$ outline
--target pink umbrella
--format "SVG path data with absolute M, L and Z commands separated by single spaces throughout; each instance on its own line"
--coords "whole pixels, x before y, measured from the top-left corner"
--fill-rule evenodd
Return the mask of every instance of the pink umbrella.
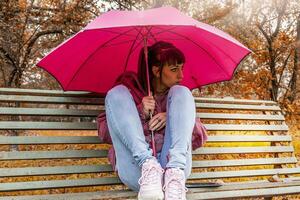
M 140 49 L 147 45 L 151 45 L 158 41 L 164 41 L 172 43 L 184 53 L 186 60 L 184 71 L 184 78 L 181 84 L 193 89 L 205 85 L 221 81 L 230 80 L 236 68 L 242 59 L 251 51 L 233 38 L 224 32 L 209 25 L 200 22 L 183 14 L 173 7 L 162 7 L 143 11 L 111 11 L 103 14 L 88 24 L 85 28 L 63 43 L 40 61 L 37 65 L 46 70 L 58 80 L 64 90 L 89 91 L 104 94 L 112 87 L 117 77 L 125 71 L 130 71 L 137 72 L 138 68 L 138 58 Z
M 186 62 L 184 65 L 184 78 L 181 84 L 193 89 L 208 84 L 231 79 L 236 68 L 240 62 L 251 51 L 227 34 L 209 25 L 197 21 L 181 13 L 177 9 L 170 7 L 162 7 L 143 11 L 111 11 L 101 15 L 90 23 L 81 31 L 60 45 L 38 63 L 37 65 L 46 70 L 58 80 L 64 90 L 70 90 L 89 91 L 104 94 L 113 86 L 116 79 L 125 71 L 129 71 L 138 72 L 138 57 L 141 48 L 144 48 L 145 57 L 147 58 L 147 46 L 159 41 L 164 41 L 172 43 L 184 53 Z M 152 146 L 155 157 L 156 155 L 153 133 L 152 131 Z M 150 96 L 149 75 L 147 72 L 148 93 Z M 146 58 L 146 66 L 149 65 Z

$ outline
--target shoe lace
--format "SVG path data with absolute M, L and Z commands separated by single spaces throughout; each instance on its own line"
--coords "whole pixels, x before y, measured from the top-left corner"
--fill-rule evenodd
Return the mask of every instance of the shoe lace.
M 141 185 L 153 185 L 158 183 L 158 181 L 162 181 L 160 179 L 162 173 L 164 173 L 164 171 L 160 166 L 150 163 L 152 164 L 147 164 L 150 165 L 142 169 L 142 175 L 138 182 Z
M 183 177 L 179 174 L 173 174 L 171 179 L 168 180 L 163 187 L 163 189 L 165 192 L 167 187 L 168 189 L 167 193 L 167 197 L 168 199 L 177 200 L 181 200 L 186 195 L 183 195 L 183 193 L 185 194 L 188 190 L 185 186 L 185 182 Z

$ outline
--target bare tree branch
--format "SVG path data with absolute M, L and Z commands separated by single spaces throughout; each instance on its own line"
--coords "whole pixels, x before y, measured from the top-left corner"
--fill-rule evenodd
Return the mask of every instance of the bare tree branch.
M 14 60 L 9 54 L 10 53 L 8 53 L 1 47 L 0 46 L 0 51 L 4 56 L 7 60 L 9 60 L 14 68 L 17 68 L 17 66 Z
M 51 34 L 58 34 L 58 33 L 62 34 L 62 29 L 53 29 L 51 30 L 47 30 L 39 32 L 36 34 L 31 39 L 28 43 L 27 48 L 24 55 L 24 60 L 22 64 L 21 65 L 22 67 L 20 68 L 24 68 L 24 66 L 26 62 L 27 58 L 30 53 L 32 49 L 32 47 L 37 40 L 38 39 L 42 36 L 48 35 Z
M 280 73 L 280 77 L 278 83 L 281 83 L 283 75 L 283 73 L 287 66 L 288 61 L 292 53 L 292 51 L 290 51 L 288 55 L 284 61 L 283 66 L 282 64 L 282 69 Z

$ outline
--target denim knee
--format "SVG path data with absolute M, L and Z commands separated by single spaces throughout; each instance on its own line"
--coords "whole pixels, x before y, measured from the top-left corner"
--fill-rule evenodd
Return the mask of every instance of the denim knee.
M 105 98 L 105 104 L 107 104 L 107 102 L 114 103 L 112 104 L 116 103 L 119 103 L 120 101 L 121 100 L 127 97 L 130 98 L 131 96 L 129 91 L 127 87 L 123 85 L 118 85 L 109 90 Z
M 181 85 L 175 85 L 171 87 L 168 94 L 168 97 L 177 98 L 188 100 L 194 99 L 193 98 L 193 96 L 189 88 L 186 87 Z

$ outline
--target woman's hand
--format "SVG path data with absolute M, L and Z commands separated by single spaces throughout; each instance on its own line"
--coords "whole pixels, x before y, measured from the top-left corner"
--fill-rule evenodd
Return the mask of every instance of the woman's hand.
M 167 117 L 166 116 L 166 112 L 162 112 L 164 113 L 159 113 L 152 117 L 154 118 L 150 119 L 149 124 L 149 129 L 152 131 L 157 131 L 161 129 L 166 126 L 166 121 Z
M 147 120 L 150 116 L 149 115 L 150 112 L 153 113 L 155 108 L 155 101 L 153 96 L 146 96 L 142 98 L 143 110 L 144 114 L 146 117 Z

